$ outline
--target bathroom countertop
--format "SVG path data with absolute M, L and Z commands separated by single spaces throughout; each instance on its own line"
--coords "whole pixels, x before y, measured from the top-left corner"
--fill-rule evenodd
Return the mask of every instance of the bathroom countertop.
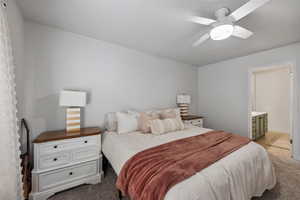
M 253 111 L 252 113 L 252 117 L 254 117 L 268 113 L 266 112 L 259 112 Z

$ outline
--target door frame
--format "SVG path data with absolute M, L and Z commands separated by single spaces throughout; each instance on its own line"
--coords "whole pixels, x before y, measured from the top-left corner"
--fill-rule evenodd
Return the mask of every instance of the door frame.
M 250 68 L 248 71 L 248 136 L 251 140 L 252 138 L 252 115 L 251 115 L 253 104 L 252 90 L 253 84 L 253 76 L 255 72 L 266 71 L 283 68 L 289 68 L 290 72 L 290 104 L 289 108 L 290 122 L 289 129 L 290 127 L 290 139 L 294 141 L 295 131 L 295 118 L 297 114 L 297 91 L 296 87 L 297 81 L 296 64 L 292 62 L 284 62 L 286 63 L 282 63 L 270 65 L 262 67 Z M 294 152 L 294 150 L 293 152 L 295 142 L 294 142 L 293 142 L 292 142 L 290 151 L 293 158 Z

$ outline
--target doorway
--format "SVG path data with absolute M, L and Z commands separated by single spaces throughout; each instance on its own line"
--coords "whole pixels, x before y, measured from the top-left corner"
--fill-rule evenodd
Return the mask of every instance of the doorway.
M 253 69 L 249 72 L 250 88 L 249 109 L 249 137 L 256 142 L 262 145 L 267 149 L 271 149 L 276 151 L 280 151 L 292 157 L 293 126 L 293 119 L 294 75 L 293 65 L 289 64 Z

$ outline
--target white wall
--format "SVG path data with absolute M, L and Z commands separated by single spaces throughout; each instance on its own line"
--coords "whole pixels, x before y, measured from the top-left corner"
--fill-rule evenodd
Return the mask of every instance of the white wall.
M 122 47 L 117 45 L 97 40 L 46 26 L 40 25 L 30 22 L 25 22 L 25 50 L 27 70 L 27 80 L 32 80 L 26 82 L 26 114 L 30 119 L 30 123 L 34 130 L 34 136 L 45 130 L 64 128 L 64 109 L 59 107 L 58 102 L 58 95 L 60 90 L 65 89 L 79 89 L 86 90 L 90 93 L 89 103 L 85 109 L 85 126 L 102 125 L 104 114 L 108 112 L 129 109 L 146 110 L 144 109 L 161 108 L 175 106 L 176 94 L 184 92 L 192 95 L 192 101 L 191 110 L 197 114 L 197 68 L 188 65 L 165 59 Z
M 15 0 L 10 0 L 7 5 L 7 11 L 9 26 L 11 34 L 11 39 L 12 43 L 15 68 L 16 82 L 16 87 L 17 97 L 18 105 L 17 103 L 18 111 L 18 116 L 20 119 L 23 115 L 23 92 L 24 90 L 23 85 L 24 77 L 22 76 L 24 68 L 23 66 L 24 60 L 24 35 L 23 18 L 19 8 L 16 4 Z
M 284 64 L 282 63 L 290 62 L 295 65 L 296 71 L 293 76 L 300 77 L 300 42 L 292 45 L 266 51 L 239 58 L 229 60 L 222 62 L 201 67 L 198 70 L 199 105 L 198 109 L 200 114 L 205 116 L 205 120 L 206 126 L 217 129 L 221 129 L 238 133 L 244 136 L 248 136 L 248 91 L 250 87 L 248 81 L 248 70 L 259 67 L 265 67 Z M 295 131 L 294 140 L 294 149 L 295 155 L 300 161 L 300 133 L 298 128 L 299 120 L 299 101 L 298 94 L 300 89 L 296 87 L 300 84 L 300 79 L 298 78 L 298 80 L 294 87 L 295 99 L 295 109 L 297 113 L 294 117 L 295 122 L 293 127 Z
M 255 96 L 255 111 L 268 113 L 268 127 L 269 131 L 285 133 L 289 133 L 290 119 L 290 112 L 289 108 L 290 104 L 290 70 L 287 66 L 283 68 L 278 68 L 270 70 L 265 70 L 256 72 L 253 74 L 254 78 Z

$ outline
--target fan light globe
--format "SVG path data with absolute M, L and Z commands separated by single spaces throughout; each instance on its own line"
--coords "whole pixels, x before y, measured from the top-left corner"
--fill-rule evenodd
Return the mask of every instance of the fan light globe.
M 233 33 L 233 29 L 234 29 L 233 25 L 229 24 L 223 24 L 225 25 L 220 25 L 215 27 L 210 31 L 210 35 L 211 39 L 216 40 L 223 40 L 229 38 Z

